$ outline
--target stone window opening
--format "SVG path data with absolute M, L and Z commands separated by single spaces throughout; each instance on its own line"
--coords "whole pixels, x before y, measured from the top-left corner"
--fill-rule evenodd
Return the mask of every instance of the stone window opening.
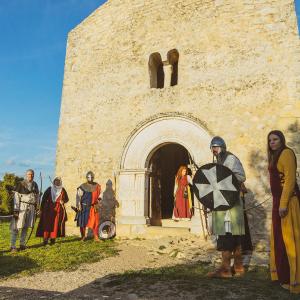
M 148 65 L 149 69 L 150 83 L 150 88 L 164 88 L 165 82 L 166 80 L 166 86 L 174 86 L 178 84 L 178 71 L 179 53 L 176 48 L 171 50 L 167 52 L 167 60 L 163 61 L 162 60 L 160 53 L 156 52 L 150 55 Z
M 174 86 L 178 84 L 178 68 L 179 56 L 179 52 L 176 50 L 178 49 L 171 49 L 167 54 L 167 60 L 169 68 L 169 78 L 168 80 L 170 84 L 170 86 Z
M 150 88 L 164 88 L 164 81 L 165 77 L 163 64 L 161 56 L 157 51 L 156 53 L 152 53 L 149 58 L 148 67 L 149 67 L 150 83 Z

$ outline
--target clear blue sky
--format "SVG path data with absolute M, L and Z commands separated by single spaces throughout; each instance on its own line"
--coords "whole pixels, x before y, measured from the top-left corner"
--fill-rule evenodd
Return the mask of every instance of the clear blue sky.
M 106 0 L 0 0 L 0 29 L 1 33 L 0 50 L 0 179 L 6 171 L 22 175 L 27 168 L 34 168 L 37 173 L 41 170 L 46 179 L 54 174 L 55 151 L 60 107 L 67 33 L 103 3 Z
M 0 179 L 6 171 L 22 175 L 27 168 L 34 168 L 37 172 L 42 171 L 45 178 L 53 175 L 58 122 L 60 106 L 67 33 L 98 7 L 106 0 L 0 0 L 0 29 L 1 33 L 0 50 Z M 298 21 L 300 14 L 300 0 L 296 0 L 296 8 L 298 12 Z

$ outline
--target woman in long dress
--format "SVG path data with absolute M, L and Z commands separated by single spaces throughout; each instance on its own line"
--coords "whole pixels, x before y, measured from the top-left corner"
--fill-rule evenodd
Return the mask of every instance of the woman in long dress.
M 57 237 L 65 237 L 65 223 L 67 220 L 67 216 L 64 204 L 68 202 L 68 196 L 66 190 L 62 186 L 62 182 L 60 177 L 56 177 L 53 182 L 52 186 L 47 189 L 43 195 L 40 209 L 41 211 L 40 219 L 37 230 L 36 235 L 38 237 L 42 237 L 44 241 L 44 245 L 48 245 L 48 241 L 50 238 L 50 244 L 54 244 Z
M 192 215 L 192 201 L 190 188 L 189 184 L 192 184 L 192 180 L 190 176 L 188 174 L 188 170 L 186 166 L 181 166 L 177 172 L 176 179 L 175 177 L 174 196 L 174 200 L 173 219 L 177 220 L 180 219 L 184 218 L 188 218 L 190 219 Z
M 300 195 L 299 188 L 296 181 L 296 167 L 297 169 L 296 157 L 292 149 L 288 148 L 285 142 L 285 138 L 282 132 L 275 130 L 268 133 L 268 155 L 270 179 L 270 184 L 273 197 L 272 219 L 270 257 L 270 268 L 272 281 L 279 281 L 282 287 L 288 289 L 293 293 L 300 293 L 300 206 L 299 208 Z

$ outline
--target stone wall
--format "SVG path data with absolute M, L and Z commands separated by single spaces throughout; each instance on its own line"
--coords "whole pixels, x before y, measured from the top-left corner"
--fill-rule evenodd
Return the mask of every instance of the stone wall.
M 300 118 L 300 46 L 294 4 L 292 0 L 245 0 L 241 1 L 223 0 L 150 0 L 112 0 L 107 2 L 69 33 L 68 39 L 57 151 L 56 173 L 63 176 L 65 185 L 73 202 L 76 188 L 85 178 L 86 171 L 92 169 L 96 174 L 96 178 L 103 186 L 109 178 L 113 179 L 119 169 L 122 152 L 131 133 L 139 124 L 162 113 L 184 114 L 198 119 L 210 133 L 223 136 L 231 150 L 243 161 L 247 174 L 247 185 L 250 191 L 248 198 L 251 203 L 261 202 L 268 190 L 265 163 L 266 134 L 272 129 L 281 129 L 285 131 Z M 177 49 L 179 53 L 178 85 L 170 87 L 166 81 L 163 89 L 150 88 L 148 65 L 149 56 L 155 52 L 160 52 L 163 61 L 167 59 L 167 52 L 172 49 Z M 258 236 L 265 233 L 269 218 L 270 201 L 266 201 L 264 208 L 250 212 L 251 225 L 261 219 L 260 226 L 255 229 Z M 208 147 L 200 151 L 209 151 Z

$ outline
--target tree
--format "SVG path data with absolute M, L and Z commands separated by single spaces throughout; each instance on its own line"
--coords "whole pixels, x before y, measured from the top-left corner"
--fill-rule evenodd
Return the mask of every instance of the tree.
M 13 197 L 12 193 L 7 191 L 6 187 L 7 185 L 15 187 L 19 182 L 23 180 L 23 178 L 19 177 L 12 173 L 5 173 L 5 174 L 2 181 L 0 181 L 0 201 L 1 199 L 0 206 L 0 213 L 3 214 L 8 214 L 12 213 L 13 209 Z

